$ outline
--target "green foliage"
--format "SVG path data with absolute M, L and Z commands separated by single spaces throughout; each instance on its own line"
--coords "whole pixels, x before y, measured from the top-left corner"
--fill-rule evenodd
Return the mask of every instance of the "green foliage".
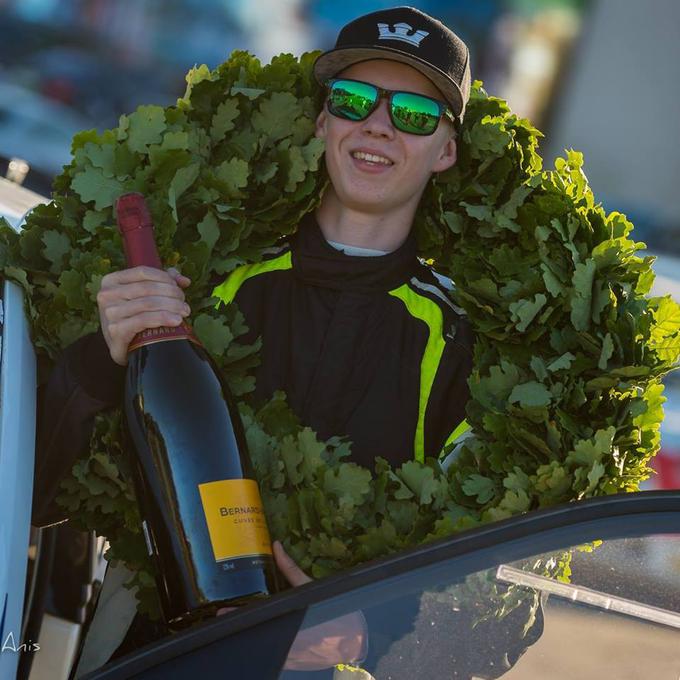
M 650 473 L 648 461 L 658 451 L 663 399 L 660 378 L 674 368 L 680 353 L 680 307 L 669 298 L 647 297 L 653 279 L 652 258 L 635 255 L 645 246 L 628 238 L 633 226 L 620 213 L 605 214 L 589 189 L 580 152 L 570 151 L 546 172 L 537 151 L 540 132 L 475 82 L 459 140 L 457 165 L 430 181 L 415 218 L 420 255 L 456 281 L 451 299 L 466 310 L 476 336 L 467 415 L 473 434 L 456 448 L 455 462 L 444 473 L 436 461 L 410 462 L 395 470 L 379 457 L 371 471 L 346 461 L 352 444 L 337 437 L 323 443 L 297 421 L 279 392 L 265 406 L 251 403 L 260 341 L 244 345 L 245 323 L 235 304 L 217 311 L 210 296 L 212 285 L 241 263 L 257 261 L 261 250 L 294 231 L 302 215 L 316 207 L 327 180 L 321 161 L 323 143 L 312 135 L 321 97 L 310 73 L 315 54 L 281 55 L 264 67 L 250 54 L 237 51 L 213 72 L 203 65 L 188 72 L 186 94 L 171 107 L 144 106 L 121 119 L 115 130 L 80 132 L 72 142 L 73 161 L 55 181 L 52 203 L 35 208 L 19 236 L 6 225 L 0 229 L 0 261 L 4 274 L 24 287 L 35 346 L 46 361 L 54 361 L 63 347 L 98 326 L 96 296 L 104 274 L 125 267 L 113 209 L 115 198 L 124 191 L 143 191 L 150 203 L 162 260 L 193 278 L 187 293 L 196 331 L 225 374 L 239 401 L 273 536 L 315 577 L 438 537 L 532 509 L 589 496 L 635 490 Z M 81 527 L 95 529 L 110 540 L 109 558 L 123 560 L 136 574 L 141 608 L 156 614 L 157 604 L 119 432 L 119 411 L 98 415 L 89 454 L 76 463 L 58 499 Z

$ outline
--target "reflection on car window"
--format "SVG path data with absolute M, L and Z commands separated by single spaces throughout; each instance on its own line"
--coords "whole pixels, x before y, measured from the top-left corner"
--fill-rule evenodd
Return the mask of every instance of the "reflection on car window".
M 347 602 L 333 614 L 327 608 L 320 620 L 317 608 L 311 607 L 289 662 L 279 679 L 411 680 L 417 678 L 487 679 L 556 680 L 615 678 L 647 678 L 677 680 L 680 675 L 680 534 L 599 541 L 488 568 L 461 576 L 460 559 L 422 570 L 417 578 L 395 579 L 392 588 L 379 583 L 362 594 L 362 602 Z M 332 665 L 340 660 L 364 671 L 340 671 Z M 304 670 L 307 658 L 314 661 Z
M 680 676 L 680 535 L 656 536 L 608 541 L 594 547 L 592 552 L 571 550 L 570 576 L 561 590 L 558 584 L 545 583 L 542 587 L 548 595 L 545 609 L 545 629 L 541 641 L 506 675 L 508 679 L 538 677 L 553 668 L 552 677 L 594 678 L 598 677 L 674 679 Z

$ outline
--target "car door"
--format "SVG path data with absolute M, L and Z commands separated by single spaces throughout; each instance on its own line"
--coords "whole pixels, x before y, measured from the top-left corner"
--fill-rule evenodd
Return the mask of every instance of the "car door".
M 510 680 L 625 678 L 676 680 L 680 674 L 680 491 L 649 491 L 587 500 L 527 514 L 442 540 L 320 580 L 161 640 L 86 676 L 87 680 L 186 678 L 190 677 L 277 680 L 347 678 L 351 680 L 410 680 L 416 678 L 506 678 Z M 334 659 L 352 635 L 366 635 L 360 658 Z M 343 630 L 335 624 L 360 612 L 366 630 Z M 318 669 L 325 654 L 327 668 Z
M 14 678 L 23 649 L 22 623 L 28 551 L 33 478 L 35 429 L 36 368 L 35 356 L 24 311 L 23 296 L 20 287 L 9 281 L 0 280 L 0 554 L 0 678 Z M 16 186 L 0 179 L 0 214 L 16 227 L 23 212 L 42 199 L 24 191 L 16 191 Z

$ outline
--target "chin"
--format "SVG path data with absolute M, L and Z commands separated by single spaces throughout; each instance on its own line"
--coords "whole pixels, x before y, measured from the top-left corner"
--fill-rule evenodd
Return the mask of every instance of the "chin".
M 366 182 L 360 182 L 356 183 L 348 183 L 342 186 L 342 191 L 337 193 L 342 202 L 348 206 L 356 204 L 375 205 L 388 204 L 392 205 L 394 202 L 394 186 L 390 187 L 378 183 Z
M 388 212 L 393 206 L 392 202 L 387 200 L 382 196 L 377 196 L 373 193 L 354 192 L 343 197 L 341 201 L 345 207 L 358 211 L 371 213 L 380 212 Z

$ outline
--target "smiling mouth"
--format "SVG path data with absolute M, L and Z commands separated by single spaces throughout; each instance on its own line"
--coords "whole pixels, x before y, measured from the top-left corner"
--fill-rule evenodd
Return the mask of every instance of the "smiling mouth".
M 389 166 L 394 165 L 392 161 L 385 157 L 360 151 L 351 152 L 351 156 L 356 159 L 375 165 L 380 165 Z

